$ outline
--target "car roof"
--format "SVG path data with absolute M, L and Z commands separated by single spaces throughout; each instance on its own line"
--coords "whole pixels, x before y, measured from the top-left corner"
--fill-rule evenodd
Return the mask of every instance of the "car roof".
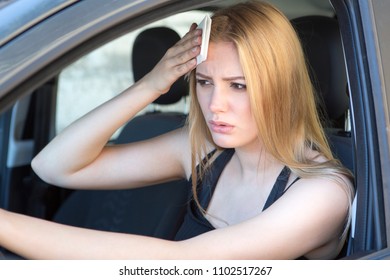
M 1 20 L 0 29 L 0 46 L 23 32 L 34 25 L 78 1 L 79 0 L 50 0 L 30 1 L 14 0 L 8 1 L 2 0 L 0 3 L 0 15 Z
M 79 1 L 80 0 L 4 0 L 0 0 L 0 16 L 1 20 L 0 29 L 0 46 L 45 19 Z M 303 14 L 315 14 L 330 15 L 333 13 L 333 9 L 328 0 L 296 0 L 292 1 L 280 0 L 270 0 L 272 3 L 280 8 L 291 18 L 299 16 Z M 217 8 L 239 2 L 236 0 L 225 0 L 223 1 L 214 1 L 213 7 Z

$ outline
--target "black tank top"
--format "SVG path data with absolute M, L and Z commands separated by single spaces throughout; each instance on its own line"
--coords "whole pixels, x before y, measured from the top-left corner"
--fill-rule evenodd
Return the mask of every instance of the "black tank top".
M 225 149 L 215 160 L 207 171 L 203 179 L 199 181 L 197 188 L 198 188 L 198 196 L 200 204 L 206 210 L 213 194 L 221 173 L 232 157 L 234 153 L 234 149 Z M 187 210 L 183 222 L 176 235 L 174 240 L 184 240 L 215 229 L 205 217 L 197 205 L 193 198 L 192 187 L 190 193 L 191 198 L 187 206 Z M 276 200 L 280 198 L 289 187 L 299 179 L 298 178 L 286 188 L 291 171 L 288 167 L 284 167 L 278 177 L 262 210 L 263 211 L 273 204 Z

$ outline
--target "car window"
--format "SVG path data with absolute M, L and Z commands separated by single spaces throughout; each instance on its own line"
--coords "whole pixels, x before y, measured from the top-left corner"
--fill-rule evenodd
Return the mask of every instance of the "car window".
M 200 22 L 206 13 L 199 11 L 190 11 L 168 17 L 148 25 L 142 27 L 110 42 L 84 56 L 66 68 L 60 73 L 59 77 L 56 114 L 56 133 L 58 133 L 72 122 L 105 101 L 111 98 L 125 89 L 134 82 L 133 77 L 131 63 L 131 53 L 133 44 L 136 37 L 141 31 L 147 28 L 159 26 L 165 26 L 171 28 L 177 32 L 180 36 L 184 36 L 192 22 Z M 188 108 L 188 97 L 172 105 L 158 105 L 152 104 L 140 113 L 153 110 L 168 111 L 176 111 L 187 112 Z

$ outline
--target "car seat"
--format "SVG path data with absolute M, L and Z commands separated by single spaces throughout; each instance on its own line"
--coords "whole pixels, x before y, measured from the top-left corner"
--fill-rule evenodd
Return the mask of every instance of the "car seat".
M 150 71 L 164 55 L 166 51 L 178 41 L 181 37 L 173 30 L 166 27 L 157 27 L 144 30 L 138 35 L 133 45 L 132 58 L 132 64 L 134 80 L 137 81 Z M 116 144 L 119 144 L 146 139 L 169 131 L 183 126 L 186 120 L 186 114 L 182 112 L 162 112 L 158 110 L 136 117 L 125 126 L 115 141 Z M 189 88 L 187 82 L 182 77 L 173 84 L 168 93 L 160 96 L 153 104 L 162 105 L 171 105 L 176 103 L 181 100 L 184 96 L 188 95 Z
M 353 149 L 351 133 L 348 127 L 350 121 L 349 116 L 349 97 L 347 91 L 347 81 L 346 70 L 340 34 L 337 20 L 333 18 L 322 16 L 306 16 L 291 20 L 296 29 L 304 50 L 309 68 L 309 72 L 317 95 L 320 115 L 324 116 L 324 126 L 328 139 L 330 145 L 335 156 L 348 168 L 352 171 L 354 170 L 353 157 Z
M 87 190 L 76 190 L 65 201 L 54 217 L 54 221 L 65 224 L 101 230 L 138 234 L 168 239 L 173 239 L 185 213 L 185 208 L 188 198 L 188 180 L 179 180 L 143 188 L 124 190 L 95 191 Z M 143 30 L 136 38 L 133 46 L 132 61 L 134 80 L 138 80 L 146 74 L 162 57 L 166 50 L 178 41 L 181 37 L 174 31 L 164 26 Z M 114 143 L 119 144 L 132 142 L 150 138 L 180 127 L 184 125 L 187 116 L 182 112 L 163 112 L 155 110 L 155 111 L 135 117 L 125 125 Z M 157 99 L 154 103 L 162 105 L 173 104 L 188 94 L 188 86 L 182 77 L 171 88 L 169 92 Z

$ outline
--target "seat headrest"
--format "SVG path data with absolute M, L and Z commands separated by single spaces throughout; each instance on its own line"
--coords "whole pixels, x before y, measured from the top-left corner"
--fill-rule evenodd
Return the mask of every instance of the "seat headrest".
M 172 29 L 164 27 L 157 27 L 144 30 L 136 37 L 133 47 L 132 56 L 132 65 L 134 76 L 134 81 L 141 79 L 146 74 L 158 63 L 168 49 L 174 45 L 181 37 Z M 184 96 L 188 94 L 188 84 L 182 77 L 174 83 L 168 93 L 161 96 L 153 103 L 157 104 L 172 104 L 177 102 Z
M 316 91 L 320 94 L 319 99 L 323 101 L 321 108 L 331 120 L 338 120 L 345 113 L 349 106 L 349 102 L 347 92 L 347 81 L 344 58 L 340 34 L 337 20 L 335 19 L 323 16 L 307 16 L 294 19 L 291 21 L 299 36 L 308 62 L 310 75 Z

